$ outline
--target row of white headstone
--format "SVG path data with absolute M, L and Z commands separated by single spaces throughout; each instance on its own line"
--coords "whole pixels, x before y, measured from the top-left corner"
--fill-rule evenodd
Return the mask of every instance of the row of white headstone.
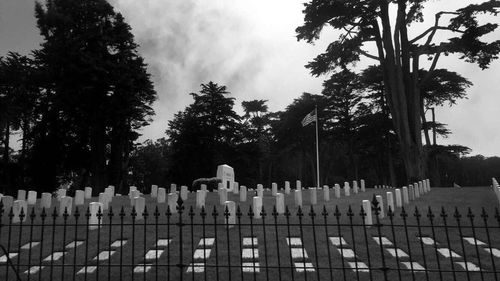
M 500 203 L 500 187 L 497 180 L 494 178 L 492 178 L 492 186 L 495 193 Z
M 386 192 L 387 212 L 390 210 L 394 213 L 395 208 L 400 208 L 404 205 L 408 204 L 412 201 L 417 199 L 421 196 L 431 191 L 430 180 L 426 179 L 414 184 L 410 184 L 408 187 L 404 186 L 400 189 L 398 188 L 394 189 L 394 193 L 391 191 Z M 365 223 L 367 226 L 371 226 L 373 224 L 372 207 L 372 202 L 369 200 L 363 200 L 362 205 L 363 209 L 366 214 Z M 378 203 L 378 208 L 380 208 L 378 215 L 379 219 L 385 218 L 386 213 L 386 209 L 384 207 L 384 200 L 382 195 L 376 195 L 376 199 Z

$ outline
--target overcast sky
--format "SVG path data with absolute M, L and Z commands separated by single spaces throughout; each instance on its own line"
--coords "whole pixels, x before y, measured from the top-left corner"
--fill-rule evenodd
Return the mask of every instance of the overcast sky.
M 303 23 L 302 0 L 110 0 L 114 7 L 125 16 L 140 47 L 140 52 L 148 64 L 159 98 L 154 107 L 156 114 L 151 125 L 143 130 L 143 139 L 163 137 L 168 122 L 174 114 L 193 101 L 188 93 L 198 91 L 201 83 L 212 81 L 226 86 L 236 99 L 237 110 L 241 111 L 241 101 L 253 99 L 267 99 L 271 111 L 282 110 L 303 92 L 319 94 L 324 77 L 316 78 L 310 76 L 304 65 L 325 49 L 335 34 L 327 31 L 322 40 L 313 45 L 296 41 L 294 29 Z M 489 69 L 482 71 L 476 66 L 458 61 L 455 57 L 444 57 L 437 66 L 455 71 L 470 79 L 475 85 L 468 90 L 468 99 L 459 101 L 458 105 L 436 110 L 437 121 L 448 124 L 453 134 L 447 139 L 438 139 L 439 143 L 465 145 L 473 149 L 473 153 L 487 156 L 500 155 L 500 61 L 494 62 Z M 0 57 L 10 50 L 25 54 L 38 47 L 41 41 L 34 19 L 34 0 L 0 0 Z M 478 0 L 464 0 L 442 1 L 432 0 L 429 5 L 426 21 L 415 29 L 422 29 L 434 19 L 432 13 L 439 10 L 456 8 L 468 3 L 482 2 Z M 500 30 L 492 38 L 499 38 Z M 500 22 L 499 18 L 492 18 L 496 23 Z M 362 65 L 374 63 L 366 60 Z

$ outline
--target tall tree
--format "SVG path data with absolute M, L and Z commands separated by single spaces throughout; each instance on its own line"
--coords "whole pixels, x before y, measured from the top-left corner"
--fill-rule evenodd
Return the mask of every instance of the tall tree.
M 115 13 L 112 6 L 105 0 L 47 0 L 44 5 L 37 3 L 35 9 L 38 27 L 44 40 L 38 58 L 48 75 L 49 82 L 47 107 L 42 127 L 39 144 L 46 143 L 54 152 L 57 165 L 69 159 L 73 164 L 58 172 L 56 166 L 51 167 L 56 175 L 76 169 L 84 178 L 90 176 L 92 186 L 98 191 L 106 186 L 110 169 L 112 183 L 120 185 L 127 156 L 130 151 L 130 143 L 138 136 L 135 132 L 137 128 L 147 123 L 147 117 L 153 113 L 150 106 L 156 97 L 142 59 L 137 53 L 130 28 L 119 13 Z M 108 145 L 111 145 L 111 170 L 106 164 L 109 159 Z M 88 162 L 75 158 L 87 154 Z M 41 144 L 38 149 L 48 148 Z
M 459 54 L 465 61 L 478 64 L 482 69 L 487 68 L 491 61 L 496 58 L 500 50 L 500 40 L 492 42 L 481 41 L 482 36 L 493 32 L 499 25 L 492 23 L 480 24 L 477 16 L 481 14 L 497 15 L 500 5 L 500 1 L 492 0 L 451 11 L 441 11 L 436 14 L 434 24 L 421 34 L 410 37 L 408 26 L 415 22 L 423 20 L 423 11 L 426 0 L 400 0 L 394 1 L 376 0 L 350 1 L 336 0 L 332 1 L 312 0 L 304 5 L 304 24 L 296 29 L 298 39 L 312 43 L 320 37 L 320 33 L 325 26 L 331 26 L 342 34 L 329 45 L 325 53 L 319 55 L 307 65 L 313 75 L 321 75 L 326 73 L 339 71 L 339 67 L 355 64 L 362 56 L 378 61 L 383 71 L 384 89 L 386 98 L 392 117 L 394 128 L 399 140 L 400 151 L 406 170 L 407 180 L 412 181 L 423 178 L 425 161 L 421 136 L 422 123 L 420 110 L 421 86 L 427 84 L 428 77 L 419 78 L 420 60 L 424 57 L 433 60 L 427 72 L 433 73 L 442 54 Z M 458 35 L 438 43 L 433 42 L 437 33 L 445 30 Z M 373 42 L 376 48 L 376 54 L 370 54 L 365 48 Z M 441 22 L 445 17 L 449 19 L 448 24 Z M 392 10 L 395 14 L 391 15 Z

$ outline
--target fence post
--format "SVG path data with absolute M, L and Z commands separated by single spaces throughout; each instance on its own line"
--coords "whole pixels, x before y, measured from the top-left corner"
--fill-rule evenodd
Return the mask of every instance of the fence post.
M 377 230 L 379 242 L 381 257 L 382 262 L 382 266 L 381 270 L 383 271 L 385 281 L 388 281 L 387 271 L 390 269 L 386 266 L 386 264 L 383 247 L 382 238 L 381 228 L 382 224 L 381 225 L 379 214 L 381 214 L 381 208 L 375 194 L 374 193 L 372 201 L 373 209 L 375 213 Z
M 184 268 L 183 259 L 183 228 L 184 224 L 182 220 L 182 214 L 184 209 L 183 202 L 181 196 L 178 196 L 177 205 L 178 206 L 176 206 L 179 218 L 177 225 L 179 228 L 179 236 L 180 240 L 179 245 L 179 263 L 176 265 L 179 267 L 180 273 L 180 280 L 182 281 L 183 279 Z

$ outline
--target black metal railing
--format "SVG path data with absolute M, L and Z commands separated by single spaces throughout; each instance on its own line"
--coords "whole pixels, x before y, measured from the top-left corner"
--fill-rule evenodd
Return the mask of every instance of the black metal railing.
M 122 207 L 117 214 L 112 208 L 104 212 L 99 211 L 97 224 L 90 223 L 91 211 L 75 208 L 70 216 L 67 209 L 61 216 L 56 208 L 48 210 L 29 207 L 27 214 L 21 211 L 18 223 L 13 223 L 15 216 L 12 208 L 6 211 L 0 208 L 0 280 L 395 280 L 499 280 L 497 266 L 500 262 L 500 216 L 497 208 L 491 217 L 484 208 L 476 216 L 469 207 L 463 215 L 456 209 L 449 212 L 443 208 L 437 212 L 429 208 L 423 212 L 417 208 L 410 211 L 403 208 L 394 211 L 389 209 L 384 218 L 376 200 L 372 200 L 372 213 L 350 207 L 343 212 L 337 208 L 320 207 L 288 208 L 280 215 L 275 208 L 258 210 L 237 208 L 235 214 L 222 206 L 198 209 L 185 206 L 180 197 L 176 209 L 172 210 L 162 204 L 138 214 L 135 210 Z M 368 225 L 368 216 L 373 216 L 373 225 Z

